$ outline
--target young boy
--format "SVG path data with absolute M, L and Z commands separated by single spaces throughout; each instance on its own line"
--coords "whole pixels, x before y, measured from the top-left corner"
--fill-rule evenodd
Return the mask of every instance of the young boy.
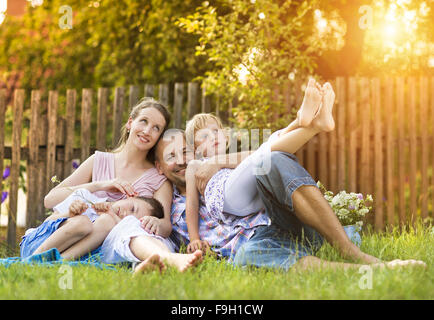
M 146 216 L 151 216 L 156 219 L 161 219 L 164 215 L 163 207 L 159 201 L 153 198 L 137 197 L 131 197 L 113 202 L 106 202 L 107 198 L 99 198 L 86 189 L 77 189 L 62 202 L 53 208 L 54 213 L 45 220 L 39 227 L 27 230 L 20 244 L 21 257 L 25 258 L 31 255 L 40 253 L 53 248 L 57 248 L 61 254 L 63 258 L 69 260 L 76 259 L 98 248 L 102 243 L 110 231 L 120 220 L 129 215 L 135 215 L 139 220 Z

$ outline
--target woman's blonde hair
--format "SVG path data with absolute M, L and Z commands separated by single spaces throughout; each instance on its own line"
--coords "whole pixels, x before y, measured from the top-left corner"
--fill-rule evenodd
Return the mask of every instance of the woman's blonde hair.
M 160 102 L 150 97 L 144 97 L 133 107 L 130 113 L 129 118 L 133 119 L 137 118 L 142 110 L 148 108 L 154 108 L 161 113 L 165 120 L 165 126 L 162 131 L 159 138 L 160 139 L 167 128 L 171 120 L 171 115 L 166 106 L 165 106 Z M 125 145 L 128 139 L 129 135 L 129 131 L 127 128 L 127 122 L 121 127 L 121 136 L 118 143 L 116 147 L 112 152 L 120 152 Z M 155 147 L 158 142 L 158 140 L 155 145 L 151 149 L 148 153 L 148 160 L 153 161 Z
M 193 116 L 192 119 L 187 122 L 185 133 L 187 144 L 188 144 L 194 147 L 195 135 L 196 132 L 207 127 L 207 123 L 211 120 L 213 120 L 217 123 L 218 127 L 224 130 L 224 128 L 220 118 L 210 113 L 200 113 Z

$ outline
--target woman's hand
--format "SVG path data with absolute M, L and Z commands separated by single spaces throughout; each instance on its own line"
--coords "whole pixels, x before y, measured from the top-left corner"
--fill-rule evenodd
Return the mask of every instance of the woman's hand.
M 160 228 L 162 224 L 162 220 L 156 217 L 152 216 L 145 216 L 141 218 L 140 217 L 141 226 L 148 232 L 154 234 L 159 234 L 160 232 Z
M 202 252 L 206 253 L 209 249 L 210 251 L 210 246 L 208 242 L 203 240 L 197 239 L 199 240 L 194 240 L 189 243 L 187 247 L 187 253 L 192 253 L 196 251 L 197 250 L 202 250 Z
M 138 195 L 138 194 L 130 183 L 120 179 L 116 178 L 114 179 L 100 182 L 100 190 L 111 192 L 120 192 L 128 196 L 133 197 Z

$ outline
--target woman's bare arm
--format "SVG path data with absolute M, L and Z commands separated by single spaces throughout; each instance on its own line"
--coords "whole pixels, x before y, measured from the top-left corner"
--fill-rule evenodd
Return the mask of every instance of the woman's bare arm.
M 161 221 L 160 228 L 158 228 L 157 234 L 163 237 L 169 237 L 172 230 L 171 217 L 171 210 L 173 195 L 173 190 L 172 185 L 167 179 L 158 190 L 154 192 L 154 198 L 159 201 L 162 205 L 164 210 L 164 217 Z

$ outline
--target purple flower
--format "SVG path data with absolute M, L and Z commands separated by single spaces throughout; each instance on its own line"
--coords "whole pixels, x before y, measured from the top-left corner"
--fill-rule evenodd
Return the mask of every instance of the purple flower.
M 355 208 L 355 206 L 351 205 L 349 205 L 348 208 L 350 210 L 354 210 Z
M 8 167 L 10 166 L 6 167 L 3 173 L 3 180 L 9 177 L 10 173 L 10 167 Z
M 363 200 L 363 195 L 360 193 L 357 194 L 358 199 Z
M 72 161 L 72 166 L 75 170 L 76 169 L 80 166 L 79 165 L 78 161 Z
M 8 192 L 7 191 L 3 191 L 1 197 L 1 203 L 3 203 L 6 199 L 8 195 Z

